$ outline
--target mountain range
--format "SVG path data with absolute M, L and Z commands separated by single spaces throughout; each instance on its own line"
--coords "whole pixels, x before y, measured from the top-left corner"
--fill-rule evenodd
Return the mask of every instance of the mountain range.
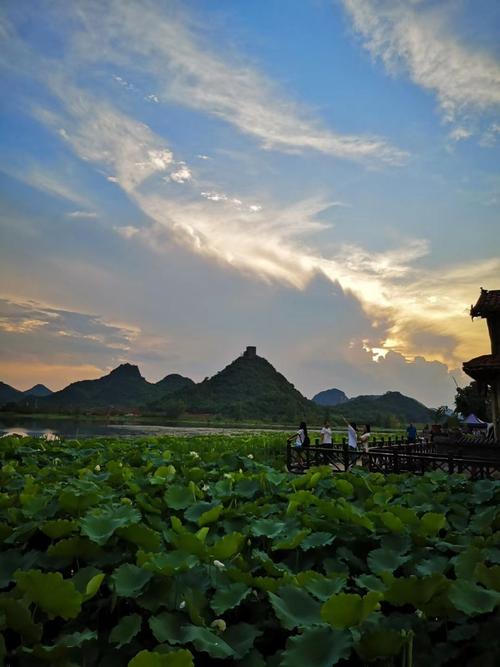
M 305 397 L 264 358 L 257 355 L 255 347 L 248 347 L 244 353 L 215 375 L 199 383 L 178 374 L 169 374 L 157 383 L 150 383 L 142 376 L 138 367 L 128 363 L 122 364 L 103 377 L 93 380 L 85 380 L 72 383 L 60 391 L 52 392 L 41 384 L 23 393 L 0 382 L 0 403 L 4 409 L 28 412 L 86 412 L 90 413 L 138 411 L 142 414 L 154 414 L 176 419 L 182 414 L 214 416 L 234 420 L 258 420 L 276 422 L 292 422 L 302 420 L 318 423 L 327 418 L 339 423 L 343 417 L 362 422 L 383 425 L 412 421 L 427 422 L 432 419 L 433 412 L 420 403 L 397 392 L 388 392 L 381 396 L 362 396 L 350 399 L 341 390 L 333 389 L 320 392 L 311 401 Z

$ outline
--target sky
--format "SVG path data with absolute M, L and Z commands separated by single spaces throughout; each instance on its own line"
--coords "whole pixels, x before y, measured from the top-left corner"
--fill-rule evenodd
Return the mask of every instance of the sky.
M 461 362 L 490 350 L 485 323 L 467 315 L 482 288 L 500 289 L 500 4 L 495 0 L 313 0 L 125 1 L 6 0 L 0 6 L 0 379 L 23 390 L 40 381 L 55 390 L 77 380 L 99 377 L 124 361 L 137 364 L 150 382 L 177 371 L 198 381 L 219 371 L 251 344 L 307 396 L 335 386 L 350 396 L 398 390 L 431 406 L 452 405 L 456 384 L 466 384 Z

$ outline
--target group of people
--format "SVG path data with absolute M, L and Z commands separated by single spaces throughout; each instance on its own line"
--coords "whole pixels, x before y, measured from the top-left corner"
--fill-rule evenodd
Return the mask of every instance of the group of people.
M 364 451 L 368 451 L 368 442 L 371 435 L 371 429 L 370 424 L 365 424 L 363 431 L 359 434 L 356 423 L 347 421 L 344 417 L 347 428 L 347 436 L 348 446 L 357 450 L 359 442 Z M 295 440 L 294 444 L 296 448 L 307 447 L 310 443 L 306 422 L 301 421 L 298 430 L 288 438 L 287 442 L 290 443 Z M 324 447 L 332 447 L 332 430 L 329 422 L 325 421 L 320 433 L 320 440 L 319 444 Z

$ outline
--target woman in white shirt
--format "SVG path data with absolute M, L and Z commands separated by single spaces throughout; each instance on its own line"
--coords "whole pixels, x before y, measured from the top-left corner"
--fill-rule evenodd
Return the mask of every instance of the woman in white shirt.
M 325 421 L 324 425 L 320 432 L 321 438 L 321 446 L 332 447 L 332 433 L 330 425 L 328 421 Z
M 303 420 L 299 426 L 299 428 L 297 432 L 288 438 L 287 442 L 290 443 L 295 437 L 295 448 L 301 448 L 309 444 L 309 438 L 306 424 Z
M 358 448 L 357 447 L 357 428 L 356 423 L 352 422 L 348 422 L 344 417 L 344 420 L 347 426 L 348 446 L 354 449 Z
M 361 444 L 364 451 L 366 452 L 368 451 L 369 439 L 371 435 L 371 428 L 369 424 L 365 424 L 364 430 L 363 433 L 360 438 Z

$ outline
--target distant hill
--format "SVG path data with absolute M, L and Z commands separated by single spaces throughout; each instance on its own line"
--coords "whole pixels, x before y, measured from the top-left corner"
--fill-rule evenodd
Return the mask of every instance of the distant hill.
M 0 381 L 0 406 L 1 406 L 7 403 L 14 403 L 22 399 L 24 396 L 23 392 L 20 391 L 9 385 L 5 383 Z
M 368 423 L 386 426 L 391 426 L 390 420 L 406 423 L 410 422 L 427 423 L 432 421 L 434 412 L 421 403 L 398 392 L 388 392 L 382 395 L 374 395 L 358 396 L 332 408 L 331 415 L 341 415 L 360 423 Z
M 162 396 L 161 389 L 154 384 L 147 382 L 142 376 L 137 366 L 126 363 L 119 366 L 108 374 L 96 380 L 87 380 L 75 382 L 63 389 L 43 398 L 37 399 L 38 408 L 59 410 L 68 409 L 118 408 L 126 408 L 137 407 Z
M 211 378 L 191 387 L 176 392 L 172 397 L 183 401 L 188 412 L 217 415 L 233 419 L 252 419 L 297 421 L 303 418 L 317 418 L 319 410 L 315 404 L 307 399 L 281 374 L 265 359 L 257 355 L 254 348 L 248 348 L 245 353 Z
M 326 406 L 334 406 L 348 401 L 348 398 L 344 392 L 335 388 L 325 390 L 318 393 L 312 398 L 312 401 L 319 405 Z
M 182 389 L 194 386 L 195 382 L 191 379 L 187 377 L 183 376 L 179 374 L 169 374 L 161 380 L 156 383 L 156 387 L 161 390 L 162 395 L 167 395 L 172 394 Z
M 29 396 L 42 397 L 51 395 L 53 392 L 49 388 L 42 384 L 35 384 L 32 388 L 27 390 L 23 392 L 24 396 Z

